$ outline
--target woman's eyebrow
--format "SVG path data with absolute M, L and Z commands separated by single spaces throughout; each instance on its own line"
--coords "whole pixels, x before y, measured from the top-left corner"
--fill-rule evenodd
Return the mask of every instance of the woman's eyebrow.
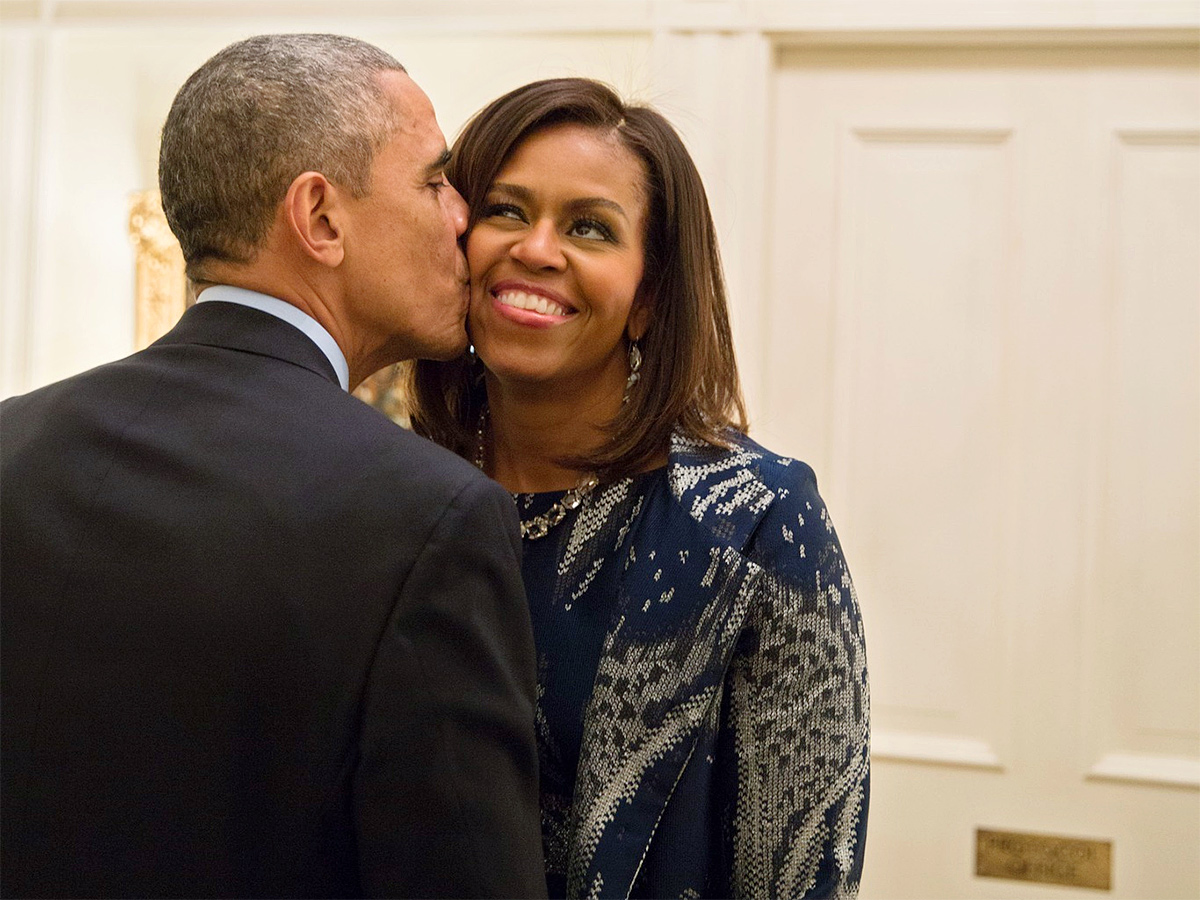
M 575 211 L 598 207 L 604 208 L 615 212 L 628 221 L 629 217 L 621 205 L 609 199 L 601 197 L 584 197 L 571 200 L 565 205 L 569 211 Z M 503 193 L 521 202 L 530 203 L 534 198 L 534 192 L 525 186 L 500 182 L 495 182 L 492 187 L 493 191 Z
M 621 205 L 609 199 L 600 197 L 588 197 L 574 200 L 567 204 L 567 208 L 573 210 L 579 209 L 580 210 L 599 207 L 609 210 L 618 214 L 628 221 L 628 217 Z
M 491 191 L 503 193 L 517 200 L 524 202 L 529 202 L 533 200 L 534 194 L 530 189 L 520 185 L 498 182 L 492 185 Z

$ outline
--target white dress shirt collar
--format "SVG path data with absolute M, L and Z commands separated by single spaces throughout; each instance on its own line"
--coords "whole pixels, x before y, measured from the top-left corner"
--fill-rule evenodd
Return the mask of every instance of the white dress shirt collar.
M 309 315 L 290 303 L 268 295 L 229 285 L 216 285 L 203 290 L 199 295 L 196 302 L 218 301 L 233 303 L 255 309 L 271 315 L 295 327 L 312 340 L 328 359 L 334 369 L 342 389 L 349 391 L 349 374 L 347 361 L 342 351 L 334 339 L 322 325 Z

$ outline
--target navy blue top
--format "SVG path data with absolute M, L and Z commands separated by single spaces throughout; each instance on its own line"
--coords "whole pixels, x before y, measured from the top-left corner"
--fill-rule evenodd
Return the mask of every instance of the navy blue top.
M 524 542 L 523 566 L 540 667 L 536 713 L 541 773 L 542 828 L 551 896 L 579 897 L 831 898 L 856 896 L 862 866 L 869 795 L 869 697 L 863 628 L 849 572 L 811 467 L 764 449 L 745 436 L 729 431 L 725 447 L 673 434 L 666 469 L 601 487 L 542 540 Z M 517 498 L 518 513 L 527 522 L 562 498 L 560 493 Z
M 612 626 L 625 550 L 637 519 L 658 519 L 646 513 L 672 504 L 666 466 L 602 487 L 541 539 L 524 542 L 523 573 L 530 606 L 538 663 L 537 725 L 540 767 L 543 835 L 550 898 L 565 897 L 569 819 L 583 732 L 584 712 L 590 698 L 605 636 Z M 549 510 L 566 491 L 514 495 L 521 519 L 527 521 Z

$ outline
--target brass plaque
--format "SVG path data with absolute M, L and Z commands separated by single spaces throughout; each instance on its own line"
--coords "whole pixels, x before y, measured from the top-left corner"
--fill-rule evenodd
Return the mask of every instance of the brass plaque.
M 978 829 L 976 847 L 976 875 L 980 876 L 1106 890 L 1111 890 L 1111 841 L 1088 840 L 1044 835 Z

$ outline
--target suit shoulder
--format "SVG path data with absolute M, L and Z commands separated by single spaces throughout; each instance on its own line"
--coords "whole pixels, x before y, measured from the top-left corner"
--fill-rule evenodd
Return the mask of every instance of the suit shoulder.
M 38 409 L 61 399 L 72 397 L 82 388 L 101 380 L 110 372 L 120 365 L 125 360 L 115 360 L 33 389 L 21 394 L 13 395 L 0 402 L 0 413 L 11 415 L 29 409 Z
M 486 479 L 476 467 L 463 458 L 405 427 L 397 424 L 372 407 L 356 400 L 357 406 L 353 414 L 384 450 L 402 457 L 412 465 L 431 475 L 437 473 L 459 480 L 479 478 Z
M 425 490 L 436 489 L 445 495 L 462 495 L 461 502 L 483 497 L 508 498 L 507 493 L 474 465 L 456 454 L 393 422 L 377 410 L 354 398 L 347 398 L 353 402 L 341 413 L 347 418 L 343 422 L 354 443 L 353 454 L 366 469 L 377 469 L 382 477 L 410 480 L 423 485 Z

